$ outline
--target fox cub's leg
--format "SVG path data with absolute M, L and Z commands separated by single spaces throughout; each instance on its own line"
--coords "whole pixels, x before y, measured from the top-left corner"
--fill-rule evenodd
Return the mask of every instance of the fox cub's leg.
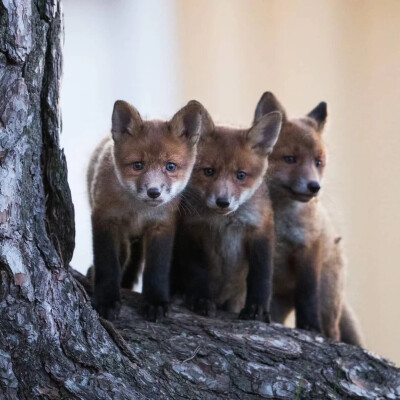
M 247 280 L 247 291 L 245 307 L 240 313 L 240 318 L 245 319 L 256 319 L 270 322 L 270 306 L 272 294 L 273 262 L 273 246 L 270 238 L 264 236 L 252 237 L 248 244 L 248 252 L 249 270 Z
M 319 291 L 320 281 L 320 272 L 321 266 L 318 248 L 318 246 L 313 246 L 312 248 L 302 249 L 302 251 L 295 255 L 296 282 L 295 297 L 296 323 L 297 328 L 309 330 L 322 333 L 320 317 Z
M 117 239 L 113 231 L 113 226 L 96 221 L 97 218 L 93 216 L 92 219 L 93 241 L 94 263 L 94 293 L 92 301 L 93 306 L 99 313 L 102 317 L 111 320 L 115 319 L 118 315 L 120 307 L 120 279 L 121 279 Z
M 160 320 L 167 315 L 168 307 L 170 298 L 169 289 L 170 269 L 173 249 L 174 237 L 174 227 L 169 226 L 149 230 L 144 238 L 145 248 L 145 266 L 143 276 L 143 283 L 144 313 L 146 318 L 152 321 Z
M 190 277 L 188 277 L 188 285 L 186 291 L 186 302 L 188 307 L 199 314 L 207 316 L 215 316 L 216 312 L 216 306 L 211 293 L 210 286 L 210 275 L 208 269 L 200 263 L 196 262 L 190 264 L 190 260 L 186 265 L 190 270 Z
M 129 258 L 125 264 L 124 267 L 121 284 L 122 288 L 132 289 L 134 284 L 137 282 L 140 272 L 143 255 L 143 242 L 142 238 L 132 238 L 129 244 L 130 248 L 129 254 Z
M 199 243 L 200 233 L 195 238 L 190 229 L 179 228 L 178 241 L 177 256 L 180 268 L 183 274 L 186 301 L 188 308 L 199 314 L 207 316 L 213 316 L 216 312 L 216 308 L 211 289 L 211 279 L 207 254 L 204 244 Z M 196 233 L 197 231 L 193 228 Z
M 344 288 L 344 264 L 340 252 L 334 247 L 335 252 L 324 263 L 321 271 L 320 286 L 320 307 L 321 323 L 325 336 L 334 340 L 339 341 L 340 339 L 340 329 L 339 325 L 343 306 Z

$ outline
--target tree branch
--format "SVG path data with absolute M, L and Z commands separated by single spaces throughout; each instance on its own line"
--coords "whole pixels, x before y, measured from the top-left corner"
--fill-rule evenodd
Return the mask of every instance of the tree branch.
M 278 324 L 269 324 L 253 321 L 239 321 L 230 313 L 219 312 L 215 318 L 201 317 L 174 303 L 169 317 L 163 323 L 149 323 L 140 316 L 140 295 L 123 289 L 121 316 L 115 325 L 134 355 L 139 373 L 146 383 L 154 383 L 147 393 L 149 398 L 225 399 L 262 398 L 287 399 L 309 399 L 398 398 L 400 394 L 400 371 L 391 363 L 358 347 L 326 340 L 320 336 L 304 331 L 284 327 Z M 87 278 L 72 270 L 73 274 L 90 292 L 91 286 Z M 136 384 L 144 390 L 147 386 L 139 379 Z

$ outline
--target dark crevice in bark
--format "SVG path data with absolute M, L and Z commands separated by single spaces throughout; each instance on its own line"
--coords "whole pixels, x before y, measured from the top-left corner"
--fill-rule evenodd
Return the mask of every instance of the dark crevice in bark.
M 12 64 L 15 63 L 15 60 L 11 58 L 7 50 L 6 49 L 6 43 L 8 39 L 8 33 L 6 30 L 6 28 L 8 24 L 8 14 L 7 10 L 2 2 L 0 2 L 0 53 L 1 53 L 6 57 L 8 62 Z
M 116 344 L 124 356 L 126 356 L 132 363 L 136 363 L 137 359 L 135 355 L 131 350 L 129 346 L 126 342 L 121 333 L 116 329 L 112 323 L 104 319 L 100 318 L 100 321 L 102 325 L 106 330 L 115 344 Z
M 61 38 L 62 24 L 59 6 L 56 15 L 51 22 L 46 12 L 41 12 L 41 18 L 46 20 L 49 26 L 46 36 L 45 67 L 42 82 L 42 89 L 40 94 L 43 141 L 41 157 L 42 178 L 46 197 L 46 228 L 48 236 L 52 242 L 65 268 L 71 259 L 74 246 L 75 229 L 74 224 L 74 210 L 70 191 L 67 181 L 67 167 L 64 152 L 59 147 L 59 133 L 61 129 L 61 118 L 59 110 L 59 83 L 61 76 L 62 63 L 61 48 Z

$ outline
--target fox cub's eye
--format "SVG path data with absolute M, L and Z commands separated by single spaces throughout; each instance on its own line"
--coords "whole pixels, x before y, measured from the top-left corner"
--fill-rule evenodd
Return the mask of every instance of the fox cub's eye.
M 322 166 L 322 160 L 318 159 L 315 161 L 315 164 L 317 168 Z
M 213 168 L 204 168 L 203 171 L 205 176 L 210 177 L 214 175 L 215 173 L 215 169 Z
M 242 180 L 241 181 L 245 179 L 247 175 L 244 171 L 238 171 L 236 175 L 238 180 Z
M 169 172 L 173 172 L 175 171 L 177 166 L 176 165 L 175 163 L 169 162 L 166 165 L 166 170 Z
M 139 162 L 134 162 L 133 165 L 133 169 L 136 171 L 142 170 L 144 166 L 143 162 L 141 162 L 137 161 Z
M 297 160 L 295 156 L 284 156 L 284 161 L 289 164 L 293 164 L 296 163 Z

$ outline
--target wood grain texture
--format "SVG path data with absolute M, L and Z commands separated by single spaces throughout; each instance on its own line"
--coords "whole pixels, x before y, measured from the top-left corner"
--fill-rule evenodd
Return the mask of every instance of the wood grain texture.
M 122 337 L 133 356 L 137 369 L 134 386 L 146 389 L 146 383 L 150 384 L 147 394 L 148 398 L 183 399 L 258 399 L 263 398 L 282 399 L 396 399 L 400 397 L 400 370 L 389 362 L 358 347 L 326 340 L 321 336 L 300 330 L 287 328 L 279 324 L 267 324 L 263 322 L 237 320 L 233 314 L 220 312 L 213 318 L 202 317 L 191 312 L 178 304 L 173 304 L 168 318 L 162 323 L 149 323 L 142 318 L 139 312 L 141 301 L 139 294 L 123 289 L 121 315 L 113 327 Z M 87 278 L 73 270 L 77 280 L 91 293 L 91 285 Z
M 86 295 L 67 271 L 74 247 L 74 214 L 68 182 L 65 157 L 59 146 L 61 123 L 59 104 L 59 94 L 62 64 L 61 42 L 63 38 L 61 5 L 59 1 L 0 0 L 0 241 L 0 399 L 69 398 L 145 398 L 129 385 L 135 373 L 128 358 L 124 357 L 101 323 L 88 302 Z

